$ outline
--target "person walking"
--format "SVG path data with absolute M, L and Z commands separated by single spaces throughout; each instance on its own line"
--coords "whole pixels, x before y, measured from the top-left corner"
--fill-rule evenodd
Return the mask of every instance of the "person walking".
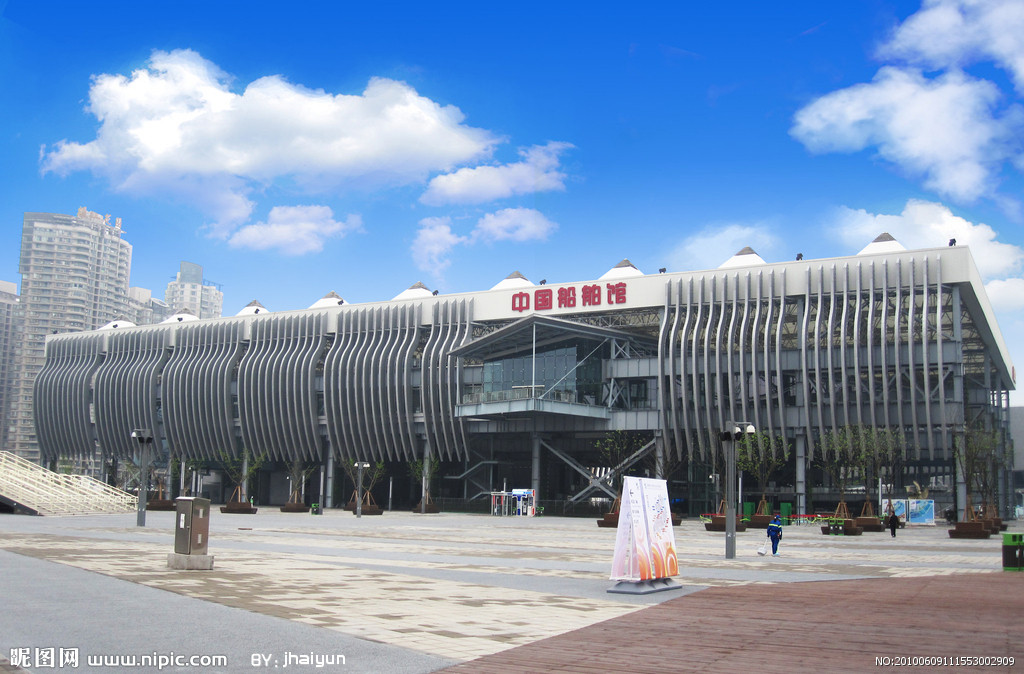
M 891 532 L 891 537 L 896 537 L 896 531 L 899 526 L 900 521 L 898 516 L 893 510 L 888 519 L 888 525 Z
M 779 556 L 778 549 L 779 542 L 782 537 L 782 524 L 779 515 L 775 515 L 767 528 L 767 536 L 771 539 L 772 545 L 772 552 L 773 556 Z

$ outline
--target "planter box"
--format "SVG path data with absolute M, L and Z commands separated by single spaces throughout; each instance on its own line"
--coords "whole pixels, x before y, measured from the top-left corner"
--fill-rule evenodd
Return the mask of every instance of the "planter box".
M 597 519 L 597 526 L 601 528 L 618 528 L 619 512 L 614 512 L 612 513 L 605 513 L 602 519 Z
M 726 531 L 726 517 L 723 515 L 716 515 L 711 517 L 711 522 L 705 523 L 705 527 L 707 531 L 722 532 Z M 746 531 L 747 526 L 740 518 L 737 514 L 736 528 L 736 532 L 741 532 Z
M 863 531 L 882 532 L 886 530 L 886 528 L 878 517 L 857 517 L 853 522 L 855 526 L 860 527 Z
M 992 535 L 985 521 L 969 521 L 967 522 L 958 522 L 953 529 L 949 529 L 949 537 L 954 538 L 983 539 L 987 539 Z
M 308 513 L 311 507 L 300 503 L 289 503 L 285 505 L 280 507 L 280 512 L 293 513 Z
M 766 529 L 774 517 L 771 515 L 760 515 L 754 514 L 746 524 L 752 528 L 759 528 Z
M 152 499 L 147 502 L 146 509 L 149 511 L 176 511 L 176 505 L 173 500 L 165 499 Z
M 226 514 L 256 514 L 258 509 L 247 503 L 239 502 L 231 502 L 220 508 L 221 513 Z

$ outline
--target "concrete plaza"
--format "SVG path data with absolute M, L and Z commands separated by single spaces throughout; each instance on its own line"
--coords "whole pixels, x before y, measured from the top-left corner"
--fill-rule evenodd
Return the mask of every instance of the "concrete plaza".
M 736 559 L 724 559 L 724 534 L 707 532 L 698 520 L 686 520 L 675 529 L 682 589 L 641 596 L 606 593 L 616 531 L 598 528 L 593 519 L 492 517 L 484 515 L 387 513 L 359 518 L 339 510 L 315 516 L 264 508 L 254 515 L 227 515 L 213 509 L 209 551 L 216 559 L 213 571 L 173 571 L 165 563 L 173 547 L 174 513 L 149 512 L 146 527 L 136 527 L 134 514 L 50 518 L 0 514 L 0 670 L 48 671 L 36 659 L 76 652 L 80 670 L 91 671 L 89 656 L 193 656 L 226 658 L 204 670 L 234 672 L 276 668 L 362 672 L 432 672 L 455 666 L 460 671 L 735 671 L 746 668 L 792 671 L 815 667 L 815 652 L 830 671 L 875 669 L 875 656 L 1015 656 L 1020 667 L 1024 648 L 1024 573 L 1002 572 L 1001 540 L 952 540 L 944 524 L 850 537 L 823 536 L 816 526 L 787 526 L 778 559 L 756 555 L 764 531 L 738 533 Z M 880 650 L 889 634 L 902 648 Z M 132 671 L 158 671 L 158 666 L 135 666 Z M 184 671 L 180 660 L 165 671 Z

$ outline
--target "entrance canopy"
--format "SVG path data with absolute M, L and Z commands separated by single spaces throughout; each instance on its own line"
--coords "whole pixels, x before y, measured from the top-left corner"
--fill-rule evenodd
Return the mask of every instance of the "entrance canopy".
M 457 416 L 490 417 L 527 413 L 554 414 L 605 420 L 611 416 L 603 392 L 603 362 L 608 359 L 626 357 L 638 350 L 646 353 L 655 348 L 653 342 L 625 331 L 532 314 L 453 350 L 452 354 L 461 359 L 471 359 L 482 364 L 480 381 L 465 385 L 456 412 Z

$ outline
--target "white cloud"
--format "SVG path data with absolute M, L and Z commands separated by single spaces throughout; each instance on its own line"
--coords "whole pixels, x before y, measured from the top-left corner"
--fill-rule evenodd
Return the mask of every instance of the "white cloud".
M 234 247 L 259 250 L 276 249 L 287 255 L 298 255 L 321 251 L 328 238 L 340 238 L 349 232 L 361 229 L 362 221 L 359 215 L 349 215 L 344 222 L 335 221 L 333 210 L 325 206 L 280 206 L 272 208 L 266 221 L 244 226 L 230 237 L 229 244 Z
M 1009 72 L 1019 90 L 1024 90 L 1024 6 L 1019 0 L 925 0 L 921 10 L 907 18 L 893 33 L 891 37 L 879 50 L 880 56 L 902 59 L 909 63 L 932 69 L 961 68 L 980 61 L 991 61 Z
M 557 225 L 549 220 L 537 210 L 528 208 L 508 208 L 483 216 L 478 222 L 473 234 L 473 238 L 491 241 L 510 240 L 515 241 L 544 240 L 552 232 L 557 229 Z
M 668 267 L 673 270 L 684 271 L 716 268 L 745 247 L 750 247 L 767 260 L 765 253 L 774 250 L 778 244 L 777 240 L 764 225 L 753 225 L 730 224 L 728 225 L 713 225 L 686 239 L 669 254 Z
M 420 220 L 417 235 L 411 248 L 413 259 L 419 269 L 433 273 L 437 278 L 450 264 L 448 257 L 456 246 L 473 244 L 479 241 L 489 242 L 507 240 L 521 242 L 546 239 L 558 226 L 539 212 L 528 208 L 509 208 L 480 217 L 471 233 L 467 237 L 452 232 L 452 222 L 450 217 L 430 217 Z
M 481 166 L 473 168 L 463 168 L 453 173 L 438 176 L 432 179 L 426 192 L 421 196 L 420 201 L 429 205 L 481 203 L 523 194 L 564 189 L 565 174 L 559 171 L 559 155 L 574 146 L 563 142 L 550 142 L 545 145 L 520 149 L 519 154 L 524 159 L 520 162 L 498 166 Z
M 1010 313 L 1024 310 L 1024 278 L 1009 278 L 1011 279 L 994 280 L 985 284 L 986 291 L 994 310 L 998 313 Z
M 170 193 L 193 200 L 214 219 L 213 234 L 226 236 L 246 219 L 253 208 L 248 195 L 280 178 L 288 178 L 310 193 L 347 183 L 397 185 L 425 181 L 431 172 L 450 170 L 461 163 L 485 159 L 500 140 L 487 130 L 465 126 L 463 113 L 454 106 L 444 106 L 422 96 L 406 83 L 375 77 L 360 95 L 333 94 L 292 84 L 277 75 L 257 79 L 236 94 L 230 87 L 229 77 L 215 65 L 189 49 L 169 52 L 154 51 L 146 66 L 127 75 L 94 75 L 87 108 L 101 123 L 95 139 L 85 143 L 63 140 L 43 150 L 42 171 L 63 174 L 86 169 L 109 178 L 119 190 L 141 194 Z
M 887 232 L 909 249 L 945 246 L 950 238 L 955 238 L 958 246 L 969 246 L 980 273 L 988 280 L 1018 273 L 1024 263 L 1024 250 L 1017 246 L 997 241 L 998 233 L 984 223 L 973 223 L 952 213 L 949 208 L 942 204 L 910 199 L 899 215 L 867 213 L 864 209 L 838 208 L 836 220 L 832 225 L 837 235 L 848 248 L 854 251 L 861 249 L 881 233 Z
M 447 257 L 452 249 L 457 245 L 466 242 L 468 238 L 454 234 L 451 228 L 451 219 L 447 217 L 431 217 L 420 220 L 418 232 L 411 249 L 415 264 L 420 269 L 434 274 L 435 278 L 451 264 Z
M 956 70 L 930 81 L 919 72 L 884 66 L 871 83 L 857 85 L 825 95 L 798 112 L 791 134 L 814 152 L 855 152 L 872 146 L 877 148 L 880 156 L 914 174 L 923 175 L 926 186 L 952 198 L 968 201 L 994 194 L 999 170 L 1004 162 L 1012 157 L 1011 146 L 1015 124 L 1012 117 L 998 118 L 993 111 L 1001 98 L 998 88 L 990 82 L 971 78 Z

